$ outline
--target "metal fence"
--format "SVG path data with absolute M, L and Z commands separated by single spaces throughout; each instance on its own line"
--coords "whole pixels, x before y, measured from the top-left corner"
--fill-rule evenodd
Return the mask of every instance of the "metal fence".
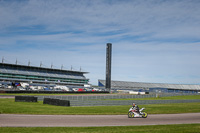
M 123 105 L 130 105 L 131 107 L 132 103 L 137 103 L 138 105 L 153 104 L 159 104 L 176 103 L 187 103 L 200 102 L 200 99 L 197 99 L 193 100 L 98 100 L 82 101 L 70 101 L 70 105 L 73 106 L 106 106 Z
M 179 94 L 181 93 L 173 94 L 175 93 L 171 94 L 167 93 L 168 94 L 157 94 L 139 95 L 77 95 L 59 96 L 37 96 L 39 101 L 41 101 L 45 98 L 50 98 L 64 100 L 70 100 L 70 105 L 73 106 L 102 106 L 121 105 L 130 105 L 134 102 L 138 104 L 138 105 L 149 104 L 158 104 L 175 103 L 183 103 L 196 102 L 200 102 L 200 99 L 194 100 L 138 100 L 127 100 L 132 98 L 136 99 L 139 98 L 143 98 L 162 97 L 174 96 L 189 95 L 200 95 L 198 94 Z M 115 99 L 120 99 L 118 100 L 113 100 Z M 119 100 L 122 99 L 124 100 Z
M 191 95 L 200 95 L 200 94 L 195 94 L 179 93 L 167 93 L 157 94 L 153 93 L 155 94 L 138 95 L 118 95 L 120 94 L 116 95 L 112 94 L 113 95 L 108 94 L 104 94 L 90 95 L 75 95 L 59 96 L 36 96 L 39 98 L 37 99 L 41 101 L 45 98 L 49 98 L 65 100 L 80 101 L 97 100 L 114 99 L 130 99 L 145 98 L 162 97 L 176 96 Z

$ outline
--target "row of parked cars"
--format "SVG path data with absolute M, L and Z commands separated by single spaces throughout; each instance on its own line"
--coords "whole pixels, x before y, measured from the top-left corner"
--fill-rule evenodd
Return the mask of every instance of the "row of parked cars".
M 91 87 L 70 87 L 62 85 L 56 85 L 52 86 L 54 85 L 48 86 L 43 85 L 41 86 L 37 85 L 33 85 L 26 83 L 19 83 L 15 85 L 1 84 L 0 85 L 0 89 L 4 89 L 8 90 L 7 89 L 11 90 L 28 91 L 70 91 L 79 92 L 94 91 L 105 91 L 104 89 L 100 89 Z

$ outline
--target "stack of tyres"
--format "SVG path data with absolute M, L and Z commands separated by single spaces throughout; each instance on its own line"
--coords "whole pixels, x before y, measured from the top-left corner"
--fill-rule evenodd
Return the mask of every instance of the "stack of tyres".
M 15 96 L 15 102 L 37 102 L 37 97 L 31 96 Z
M 54 99 L 48 98 L 44 98 L 43 103 L 44 104 L 54 105 L 59 106 L 70 106 L 70 101 L 68 100 L 64 100 Z
M 70 101 L 66 100 L 60 100 L 59 102 L 59 106 L 70 106 Z
M 49 104 L 51 99 L 49 98 L 44 98 L 43 103 L 44 104 Z

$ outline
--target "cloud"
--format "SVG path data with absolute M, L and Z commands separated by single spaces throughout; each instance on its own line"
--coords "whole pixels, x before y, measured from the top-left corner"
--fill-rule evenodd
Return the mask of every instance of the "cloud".
M 198 8 L 200 3 L 195 1 L 191 2 L 183 1 L 165 1 L 161 2 L 151 1 L 146 1 L 140 2 L 134 1 L 114 2 L 110 4 L 104 1 L 47 1 L 41 1 L 33 0 L 35 1 L 19 2 L 16 1 L 9 4 L 5 8 L 3 3 L 1 7 L 2 11 L 1 18 L 5 18 L 1 25 L 5 28 L 5 25 L 12 26 L 23 26 L 44 25 L 47 30 L 52 31 L 72 31 L 76 30 L 81 31 L 99 32 L 122 30 L 129 30 L 136 34 L 142 32 L 142 34 L 151 32 L 164 31 L 168 29 L 172 29 L 177 26 L 181 27 L 190 25 L 193 27 L 199 25 L 199 18 L 198 12 L 200 9 Z
M 199 14 L 200 10 L 200 2 L 194 0 L 190 1 L 186 0 L 179 1 L 179 0 L 162 1 L 152 0 L 147 1 L 143 0 L 137 1 L 122 0 L 111 1 L 97 0 L 93 1 L 87 0 L 69 0 L 65 1 L 59 0 L 50 0 L 46 1 L 40 0 L 29 0 L 25 1 L 0 1 L 0 56 L 3 56 L 14 63 L 17 57 L 22 62 L 28 62 L 29 58 L 34 64 L 38 64 L 42 61 L 49 66 L 52 62 L 56 66 L 65 65 L 69 70 L 72 64 L 78 70 L 80 66 L 91 73 L 87 76 L 91 78 L 91 82 L 96 84 L 97 79 L 105 79 L 105 45 L 109 42 L 113 43 L 113 69 L 112 78 L 118 80 L 124 79 L 129 81 L 172 82 L 185 82 L 196 83 L 200 78 L 194 75 L 200 75 L 198 69 L 200 65 L 197 60 L 199 59 L 200 25 L 200 18 Z

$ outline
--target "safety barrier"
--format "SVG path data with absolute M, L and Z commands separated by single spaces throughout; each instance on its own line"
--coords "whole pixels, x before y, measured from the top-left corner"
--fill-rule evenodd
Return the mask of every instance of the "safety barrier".
M 133 98 L 135 99 L 139 98 L 143 98 L 159 97 L 173 96 L 188 95 L 200 95 L 198 94 L 158 94 L 160 95 L 154 94 L 150 94 L 148 95 L 89 95 L 85 95 L 63 96 L 38 96 L 38 100 L 42 100 L 48 98 L 52 99 L 69 100 L 71 106 L 102 106 L 121 105 L 130 105 L 134 102 L 138 104 L 138 105 L 149 104 L 159 104 L 176 103 L 181 103 L 196 102 L 200 102 L 200 99 L 188 100 L 138 100 L 128 100 Z M 121 100 L 119 99 L 123 99 L 124 100 Z M 116 100 L 114 100 L 115 98 Z
M 126 100 L 130 99 L 145 98 L 163 97 L 176 96 L 193 95 L 200 95 L 200 94 L 179 93 L 175 93 L 169 94 L 170 93 L 157 94 L 153 93 L 155 94 L 138 95 L 125 95 L 121 94 L 123 95 L 111 94 L 113 95 L 108 94 L 104 94 L 90 95 L 75 95 L 59 96 L 37 96 L 38 98 L 38 100 L 43 101 L 44 98 L 49 98 L 65 100 L 76 101 L 82 101 L 95 100 L 116 99 L 128 99 Z
M 44 104 L 54 105 L 59 106 L 70 106 L 70 101 L 68 100 L 52 99 L 50 98 L 44 98 L 43 103 Z
M 109 106 L 126 105 L 132 105 L 132 103 L 135 103 L 139 105 L 152 104 L 161 104 L 178 103 L 187 103 L 200 102 L 200 99 L 196 99 L 192 100 L 96 100 L 92 101 L 94 100 L 86 101 L 69 101 L 71 102 L 71 106 Z
M 33 96 L 15 96 L 15 102 L 37 102 L 38 98 Z

